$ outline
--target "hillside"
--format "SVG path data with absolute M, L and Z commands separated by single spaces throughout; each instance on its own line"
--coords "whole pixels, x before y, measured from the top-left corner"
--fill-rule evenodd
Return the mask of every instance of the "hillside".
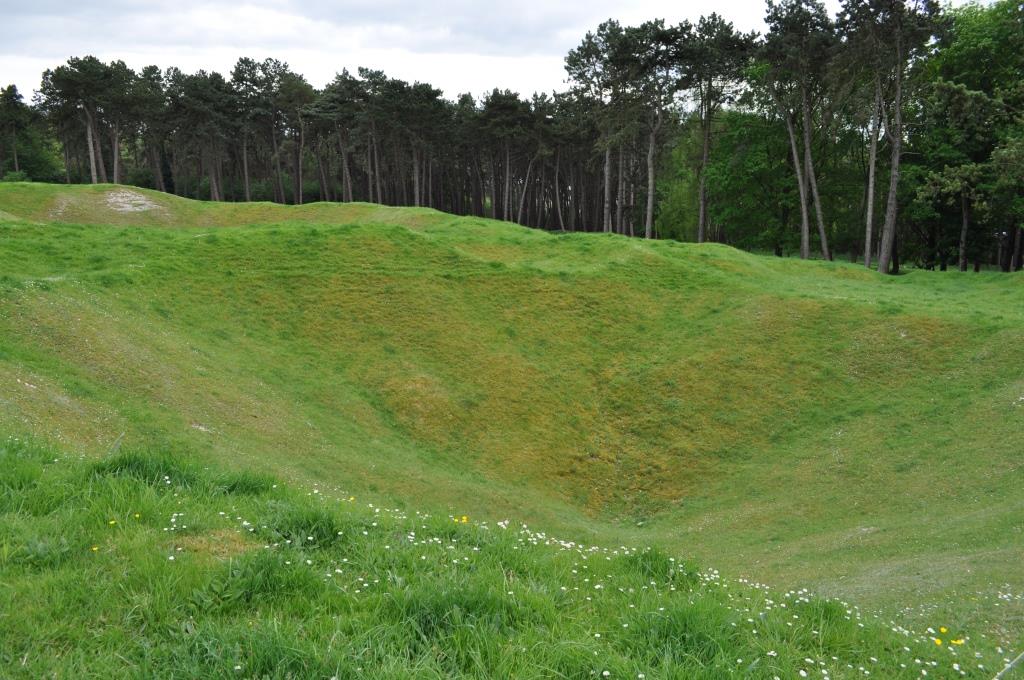
M 657 550 L 606 549 L 556 539 L 509 522 L 478 522 L 466 516 L 435 517 L 374 506 L 352 497 L 339 499 L 282 487 L 271 478 L 251 473 L 210 472 L 179 456 L 134 452 L 87 464 L 30 443 L 9 439 L 0 443 L 0 514 L 3 518 L 0 605 L 19 616 L 0 616 L 0 655 L 5 677 L 445 677 L 757 678 L 800 677 L 985 677 L 1003 661 L 956 630 L 914 635 L 844 603 L 727 580 Z
M 803 586 L 894 612 L 907 621 L 970 625 L 1002 644 L 1020 647 L 1024 502 L 1020 451 L 1024 416 L 1024 277 L 920 272 L 889 279 L 847 264 L 761 258 L 720 246 L 627 240 L 616 236 L 544 233 L 477 218 L 367 205 L 209 204 L 128 188 L 0 184 L 0 428 L 12 434 L 29 434 L 71 453 L 102 457 L 123 431 L 123 446 L 185 454 L 231 469 L 257 470 L 396 507 L 497 520 L 511 517 L 585 543 L 658 546 L 728 572 L 786 588 Z

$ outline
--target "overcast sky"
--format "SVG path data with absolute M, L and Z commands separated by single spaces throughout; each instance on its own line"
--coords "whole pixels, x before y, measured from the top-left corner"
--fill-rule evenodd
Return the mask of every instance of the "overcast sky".
M 175 65 L 189 72 L 201 68 L 228 73 L 238 56 L 273 57 L 286 62 L 320 88 L 343 68 L 372 67 L 404 80 L 429 82 L 443 89 L 449 98 L 466 91 L 479 95 L 495 87 L 512 89 L 523 94 L 564 89 L 563 57 L 591 29 L 610 16 L 630 25 L 659 16 L 672 23 L 717 11 L 742 30 L 763 30 L 764 0 L 577 0 L 568 3 L 555 0 L 522 0 L 485 3 L 474 0 L 436 0 L 430 3 L 407 0 L 299 0 L 227 2 L 223 0 L 151 0 L 144 2 L 121 0 L 0 0 L 0 86 L 13 81 L 27 97 L 39 86 L 41 71 L 63 63 L 68 57 L 92 54 L 103 60 L 122 59 L 135 69 L 152 63 L 164 68 Z M 832 11 L 838 6 L 837 0 L 827 0 Z

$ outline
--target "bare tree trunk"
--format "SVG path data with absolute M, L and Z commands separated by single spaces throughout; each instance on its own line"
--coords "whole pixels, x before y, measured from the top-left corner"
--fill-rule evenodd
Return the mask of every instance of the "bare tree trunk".
M 536 153 L 529 162 L 525 178 L 523 190 L 520 200 L 516 223 L 523 224 L 523 214 L 528 193 L 530 177 L 537 157 Z
M 498 190 L 495 159 L 493 155 L 489 155 L 490 172 L 491 204 L 490 217 L 493 219 L 498 219 Z
M 374 125 L 371 134 L 371 139 L 373 151 L 375 183 L 376 183 L 377 203 L 384 204 L 380 166 L 379 153 L 376 134 Z
M 426 183 L 427 187 L 427 207 L 435 207 L 436 203 L 434 193 L 434 180 L 433 169 L 434 165 L 432 156 L 427 156 L 427 167 L 426 169 L 427 179 Z M 439 179 L 439 189 L 443 188 L 443 175 Z
M 120 144 L 119 125 L 115 123 L 111 127 L 110 134 L 111 132 L 112 160 L 112 178 L 114 184 L 120 184 Z
M 505 180 L 504 187 L 502 219 L 508 222 L 511 218 L 511 177 L 510 154 L 510 150 L 508 142 L 506 140 L 505 151 Z
M 295 158 L 295 202 L 299 205 L 303 205 L 303 163 L 305 134 L 305 125 L 300 116 L 299 121 L 299 142 L 296 149 Z
M 414 206 L 418 207 L 421 205 L 420 194 L 420 172 L 419 155 L 415 147 L 412 152 L 413 170 L 413 200 Z
M 1024 228 L 1020 227 L 1015 227 L 1014 249 L 1011 264 L 1011 271 L 1020 271 L 1022 268 L 1022 258 L 1024 258 Z
M 70 173 L 70 155 L 68 150 L 68 146 L 66 140 L 62 139 L 61 142 L 64 160 L 65 174 L 65 184 L 71 184 Z
M 565 225 L 563 217 L 560 189 L 560 181 L 559 177 L 560 169 L 560 147 L 556 152 L 556 162 L 554 180 L 554 197 L 559 227 L 561 231 L 565 231 Z
M 318 176 L 320 188 L 320 201 L 331 201 L 331 195 L 327 171 L 323 159 L 323 139 L 318 137 L 317 141 L 316 156 L 318 171 Z
M 242 157 L 243 173 L 244 195 L 246 203 L 251 201 L 251 190 L 248 164 L 247 145 L 248 132 L 243 132 L 242 143 Z
M 373 203 L 374 201 L 373 184 L 373 173 L 371 159 L 372 161 L 371 149 L 370 145 L 367 145 L 366 152 L 366 162 L 367 184 L 367 198 L 368 202 Z
M 617 233 L 624 234 L 624 226 L 623 222 L 625 194 L 624 165 L 624 152 L 621 142 L 619 146 L 618 163 L 617 194 L 616 199 L 616 207 L 615 228 Z
M 895 238 L 898 205 L 897 194 L 899 185 L 902 142 L 902 83 L 904 66 L 901 36 L 897 35 L 896 52 L 895 92 L 892 130 L 886 131 L 892 145 L 890 179 L 885 222 L 883 228 L 878 267 L 879 273 L 889 273 Z
M 166 189 L 160 162 L 160 157 L 158 152 L 154 146 L 148 146 L 148 152 L 149 160 L 154 179 L 154 185 L 156 189 L 162 192 L 166 192 Z
M 353 196 L 352 181 L 349 168 L 348 155 L 346 146 L 340 130 L 336 125 L 336 131 L 338 135 L 338 141 L 342 167 L 343 196 L 345 201 L 349 202 L 353 202 Z
M 805 155 L 805 171 L 813 199 L 822 255 L 825 260 L 832 260 L 827 236 L 813 162 L 813 157 L 811 143 L 811 127 L 812 123 L 809 100 L 806 90 L 802 90 L 803 132 Z
M 221 199 L 216 170 L 216 164 L 213 159 L 211 154 L 205 154 L 207 162 L 207 168 L 206 168 L 209 180 L 210 192 L 210 201 L 220 201 Z
M 108 176 L 103 156 L 98 125 L 94 114 L 91 119 L 93 127 L 92 140 L 95 147 L 96 159 L 100 183 L 108 183 Z
M 961 204 L 962 218 L 959 245 L 959 259 L 958 257 L 959 270 L 963 272 L 967 271 L 968 264 L 967 255 L 967 241 L 970 217 L 969 208 L 969 203 L 965 192 L 961 192 Z
M 271 127 L 272 146 L 275 175 L 274 182 L 277 195 L 280 203 L 286 203 L 286 199 L 283 182 L 283 173 L 281 168 L 280 153 L 276 136 L 276 126 Z
M 605 150 L 604 169 L 604 188 L 603 211 L 603 231 L 609 234 L 612 230 L 611 195 L 611 150 L 610 146 Z
M 17 144 L 17 128 L 13 126 L 12 131 L 12 151 L 14 167 L 14 171 L 17 173 L 20 172 Z
M 94 142 L 93 137 L 93 132 L 92 117 L 86 108 L 86 126 L 88 153 L 90 167 L 91 183 L 96 185 L 98 181 L 97 172 L 97 167 Z
M 575 232 L 578 224 L 580 203 L 582 198 L 583 186 L 583 180 L 578 171 L 570 164 L 570 200 L 569 223 L 569 230 Z
M 707 205 L 706 174 L 710 153 L 711 126 L 710 115 L 709 111 L 702 114 L 703 142 L 702 159 L 700 168 L 699 189 L 699 204 L 698 225 L 697 242 L 702 243 L 706 240 L 707 226 Z
M 649 140 L 647 156 L 647 191 L 645 217 L 645 239 L 651 239 L 654 237 L 653 226 L 653 218 L 655 194 L 655 160 L 657 133 L 660 126 L 660 110 L 657 114 L 657 123 L 653 125 L 649 134 Z
M 774 86 L 770 86 L 770 90 L 779 112 L 785 123 L 789 139 L 799 193 L 801 212 L 801 236 L 800 257 L 805 260 L 810 257 L 809 219 L 807 202 L 806 189 L 803 172 L 801 165 L 796 136 L 791 115 L 782 102 Z
M 877 156 L 878 140 L 881 116 L 882 98 L 881 82 L 876 74 L 875 83 L 875 97 L 871 130 L 871 135 L 869 151 L 869 171 L 867 191 L 864 258 L 864 263 L 867 268 L 871 267 L 873 247 L 873 228 L 875 197 L 875 183 L 877 164 Z

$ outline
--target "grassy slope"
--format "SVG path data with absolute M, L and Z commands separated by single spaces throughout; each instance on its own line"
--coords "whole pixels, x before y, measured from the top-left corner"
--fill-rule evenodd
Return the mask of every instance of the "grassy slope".
M 315 480 L 428 510 L 515 517 L 587 540 L 659 544 L 732 572 L 786 586 L 805 585 L 874 605 L 942 603 L 940 611 L 1019 642 L 1020 607 L 991 608 L 986 598 L 997 585 L 1023 591 L 1020 446 L 1024 401 L 1024 277 L 915 272 L 890 280 L 853 266 L 759 258 L 721 247 L 639 242 L 609 236 L 544 234 L 486 220 L 454 217 L 427 210 L 315 204 L 301 207 L 204 204 L 142 191 L 158 208 L 123 214 L 107 204 L 108 187 L 1 186 L 0 236 L 0 426 L 41 435 L 79 452 L 100 454 L 122 430 L 129 445 L 161 446 L 308 481 Z
M 450 678 L 454 677 L 679 678 L 882 677 L 987 678 L 1002 659 L 953 630 L 917 636 L 842 603 L 723 580 L 658 551 L 607 550 L 560 541 L 515 525 L 471 522 L 468 517 L 431 517 L 284 487 L 257 474 L 213 472 L 169 454 L 122 453 L 98 463 L 79 462 L 35 445 L 11 439 L 0 442 L 0 656 L 4 677 L 289 677 Z

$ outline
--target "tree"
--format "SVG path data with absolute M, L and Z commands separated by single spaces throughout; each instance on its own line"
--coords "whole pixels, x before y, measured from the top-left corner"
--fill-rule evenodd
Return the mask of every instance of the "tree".
M 94 57 L 89 56 L 82 58 L 70 58 L 66 65 L 44 72 L 40 92 L 43 108 L 58 118 L 77 115 L 85 129 L 91 181 L 95 184 L 99 181 L 107 182 L 107 175 L 101 147 L 100 126 L 101 107 L 106 90 L 108 67 Z
M 701 160 L 698 168 L 699 184 L 699 204 L 697 241 L 702 243 L 706 239 L 708 210 L 707 191 L 707 170 L 710 160 L 713 122 L 721 107 L 735 101 L 755 44 L 755 34 L 742 34 L 716 13 L 700 19 L 689 41 L 689 31 L 680 31 L 677 39 L 679 47 L 678 60 L 684 81 L 693 90 L 701 126 Z
M 934 0 L 873 0 L 877 9 L 874 14 L 879 36 L 883 36 L 882 48 L 883 54 L 879 68 L 887 75 L 891 76 L 892 91 L 889 99 L 885 130 L 891 148 L 890 179 L 878 261 L 878 272 L 890 273 L 896 236 L 896 222 L 898 214 L 898 196 L 902 155 L 904 140 L 904 107 L 907 85 L 907 71 L 910 64 L 922 54 L 935 30 L 938 7 Z
M 780 114 L 784 118 L 791 141 L 794 168 L 800 185 L 802 224 L 801 257 L 809 257 L 809 242 L 808 193 L 813 199 L 821 252 L 824 259 L 831 259 L 828 240 L 813 159 L 812 144 L 813 115 L 811 102 L 821 88 L 823 71 L 834 37 L 834 28 L 822 4 L 816 0 L 783 0 L 778 3 L 769 0 L 766 21 L 769 27 L 764 46 L 764 57 L 770 65 L 767 82 Z M 794 121 L 798 110 L 802 128 L 803 148 L 802 165 L 797 145 Z
M 16 86 L 12 84 L 0 91 L 0 132 L 7 137 L 8 141 L 0 150 L 0 176 L 3 176 L 4 165 L 3 161 L 4 153 L 8 147 L 11 153 L 13 173 L 21 173 L 18 151 L 18 135 L 27 127 L 32 113 L 28 106 L 24 104 L 22 95 L 18 91 Z

